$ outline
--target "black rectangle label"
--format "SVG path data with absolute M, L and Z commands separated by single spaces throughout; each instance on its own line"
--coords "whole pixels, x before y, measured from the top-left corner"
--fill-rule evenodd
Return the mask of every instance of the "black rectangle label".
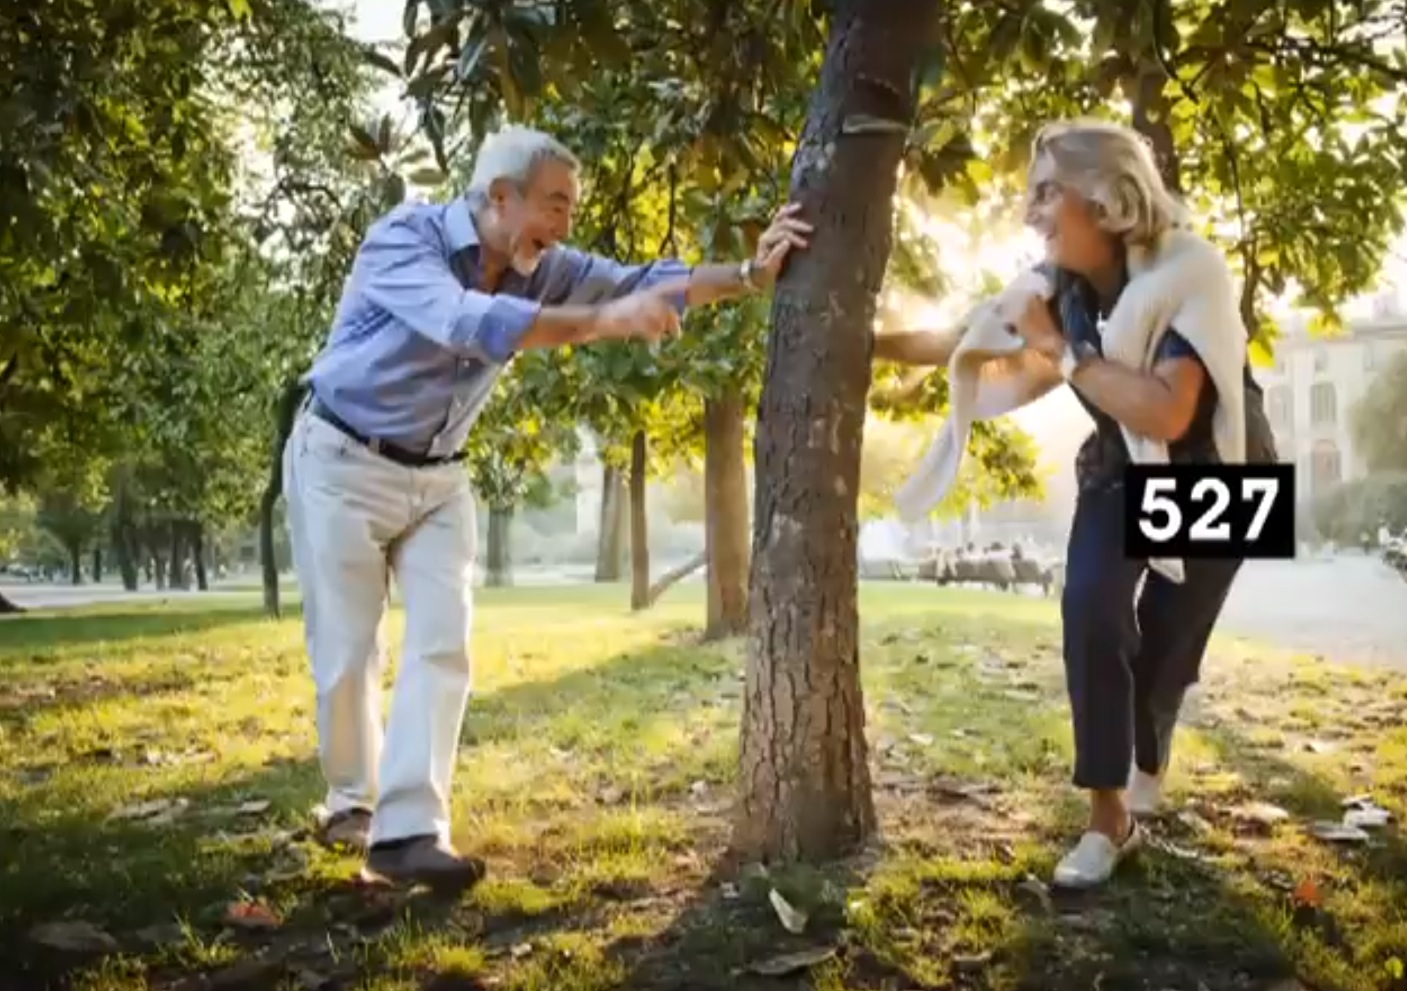
M 1176 465 L 1128 465 L 1125 476 L 1125 554 L 1131 558 L 1169 557 L 1192 558 L 1293 558 L 1295 554 L 1295 465 L 1268 464 Z

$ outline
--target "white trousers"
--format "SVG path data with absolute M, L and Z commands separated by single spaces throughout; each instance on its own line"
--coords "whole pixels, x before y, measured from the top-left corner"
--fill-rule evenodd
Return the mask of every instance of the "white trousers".
M 306 411 L 298 417 L 284 453 L 284 488 L 295 569 L 302 592 L 306 643 L 316 687 L 320 763 L 328 786 L 326 805 L 332 813 L 352 808 L 373 809 L 372 842 L 422 835 L 448 837 L 450 792 L 459 736 L 472 681 L 468 644 L 472 614 L 472 571 L 476 546 L 475 507 L 463 464 L 408 469 L 377 455 Z M 385 658 L 381 628 L 392 572 L 406 608 L 404 648 L 383 741 L 381 687 Z

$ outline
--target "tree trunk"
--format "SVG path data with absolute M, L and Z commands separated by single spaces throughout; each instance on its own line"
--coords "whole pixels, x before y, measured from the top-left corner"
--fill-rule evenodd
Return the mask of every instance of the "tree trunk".
M 650 565 L 648 542 L 646 494 L 647 439 L 643 431 L 638 431 L 632 441 L 629 485 L 630 495 L 631 594 L 631 610 L 641 610 L 649 605 L 649 587 Z
M 742 395 L 736 389 L 727 389 L 722 395 L 705 403 L 704 416 L 705 444 L 705 542 L 708 570 L 705 639 L 717 639 L 740 634 L 745 631 L 747 619 L 747 584 L 749 560 L 747 482 L 744 456 L 745 410 Z
M 103 576 L 103 557 L 102 550 L 100 545 L 95 545 L 92 551 L 91 566 L 92 581 L 96 584 L 101 583 Z
M 1146 58 L 1133 57 L 1130 52 L 1130 62 L 1136 69 L 1123 79 L 1123 90 L 1131 105 L 1131 120 L 1133 128 L 1149 140 L 1161 175 L 1169 190 L 1179 197 L 1184 193 L 1181 186 L 1180 161 L 1174 141 L 1169 118 L 1170 103 L 1166 94 L 1166 88 L 1172 81 L 1160 63 Z M 1160 0 L 1154 4 L 1153 17 L 1163 21 L 1163 33 L 1172 33 L 1170 8 L 1166 0 Z
M 766 377 L 759 408 L 747 671 L 740 758 L 741 791 L 733 843 L 741 855 L 762 860 L 822 860 L 850 851 L 872 835 L 876 821 L 869 775 L 858 651 L 857 568 L 857 504 L 861 442 L 871 370 L 872 324 L 892 241 L 892 213 L 898 164 L 913 113 L 912 81 L 939 7 L 900 0 L 850 0 L 836 4 L 825 60 L 794 161 L 791 194 L 815 229 L 809 250 L 793 255 L 774 295 Z
M 196 585 L 198 590 L 204 592 L 209 591 L 208 575 L 206 565 L 206 553 L 205 536 L 203 524 L 198 520 L 194 520 L 189 523 L 189 546 L 191 558 L 195 571 Z
M 82 544 L 75 542 L 67 544 L 69 557 L 71 585 L 79 586 L 83 583 L 82 572 Z
M 141 554 L 144 561 L 147 579 L 149 583 L 160 589 L 165 589 L 165 572 L 158 549 L 160 545 L 159 532 L 149 522 L 142 527 Z
M 624 554 L 625 490 L 621 469 L 606 464 L 603 468 L 601 499 L 600 524 L 598 530 L 598 548 L 595 581 L 603 583 L 620 581 L 622 575 Z
M 485 583 L 494 587 L 507 587 L 512 585 L 511 543 L 511 528 L 514 512 L 512 505 L 505 508 L 490 507 L 488 525 Z
M 186 550 L 184 535 L 184 521 L 172 519 L 169 530 L 169 558 L 168 573 L 169 585 L 172 589 L 187 590 L 189 586 L 188 575 L 185 564 Z
M 110 539 L 123 587 L 126 591 L 133 592 L 137 590 L 139 585 L 139 560 L 137 552 L 137 537 L 132 519 L 130 506 L 123 487 L 119 485 L 111 518 Z
M 670 588 L 682 580 L 705 566 L 708 560 L 706 551 L 697 554 L 688 561 L 663 575 L 649 586 L 646 598 L 646 606 L 652 606 Z
M 296 379 L 286 384 L 279 398 L 275 416 L 275 435 L 271 453 L 269 471 L 265 489 L 261 497 L 259 513 L 259 540 L 264 606 L 266 614 L 275 618 L 281 618 L 279 575 L 274 537 L 274 516 L 277 503 L 283 491 L 283 454 L 306 390 Z

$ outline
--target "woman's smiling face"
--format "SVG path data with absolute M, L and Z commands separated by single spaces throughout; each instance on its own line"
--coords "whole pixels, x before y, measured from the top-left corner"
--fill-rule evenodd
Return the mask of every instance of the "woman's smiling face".
M 1068 271 L 1086 274 L 1108 264 L 1115 255 L 1116 239 L 1101 227 L 1096 205 L 1060 179 L 1056 163 L 1049 153 L 1038 156 L 1029 171 L 1025 221 L 1030 227 L 1044 238 L 1047 260 Z

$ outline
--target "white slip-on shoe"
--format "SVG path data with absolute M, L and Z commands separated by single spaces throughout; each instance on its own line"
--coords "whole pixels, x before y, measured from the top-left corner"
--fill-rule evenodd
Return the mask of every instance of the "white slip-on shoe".
M 1136 821 L 1132 821 L 1129 835 L 1122 845 L 1117 844 L 1106 835 L 1095 831 L 1086 832 L 1078 843 L 1060 862 L 1054 871 L 1053 882 L 1056 886 L 1073 889 L 1086 889 L 1104 884 L 1123 860 L 1142 844 L 1142 831 Z
M 1138 816 L 1152 816 L 1158 812 L 1161 804 L 1163 779 L 1161 775 L 1150 775 L 1135 766 L 1131 772 L 1125 795 L 1126 805 L 1131 814 Z

